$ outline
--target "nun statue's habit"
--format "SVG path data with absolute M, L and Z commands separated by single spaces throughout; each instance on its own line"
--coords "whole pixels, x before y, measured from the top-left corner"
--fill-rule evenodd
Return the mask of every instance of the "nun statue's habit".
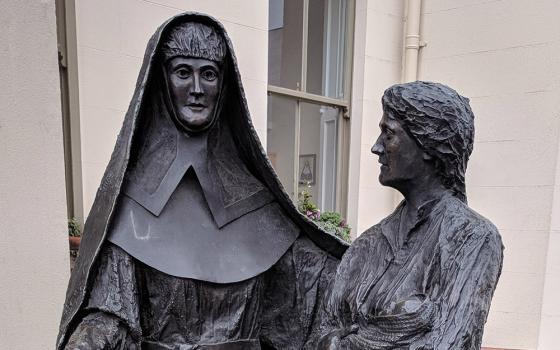
M 299 214 L 280 184 L 261 146 L 251 122 L 232 46 L 221 24 L 210 17 L 193 12 L 173 17 L 161 26 L 149 42 L 134 94 L 111 158 L 85 226 L 80 253 L 69 284 L 56 349 L 301 349 L 314 347 L 319 319 L 320 301 L 346 245 L 336 238 L 325 233 Z

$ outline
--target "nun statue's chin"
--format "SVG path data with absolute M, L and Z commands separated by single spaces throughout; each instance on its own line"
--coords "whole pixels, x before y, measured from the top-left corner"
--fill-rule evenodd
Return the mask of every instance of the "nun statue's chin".
M 210 16 L 194 13 L 185 13 L 168 20 L 156 32 L 148 44 L 134 95 L 84 229 L 80 253 L 70 280 L 56 349 L 96 348 L 113 349 L 290 349 L 315 348 L 321 323 L 321 301 L 338 263 L 347 246 L 300 215 L 283 189 L 261 146 L 250 118 L 232 46 L 222 25 Z

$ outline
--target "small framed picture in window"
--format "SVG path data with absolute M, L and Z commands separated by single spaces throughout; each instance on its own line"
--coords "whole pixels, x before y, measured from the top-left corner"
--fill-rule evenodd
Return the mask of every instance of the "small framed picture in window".
M 315 185 L 316 181 L 316 155 L 314 154 L 299 155 L 299 184 L 304 185 Z

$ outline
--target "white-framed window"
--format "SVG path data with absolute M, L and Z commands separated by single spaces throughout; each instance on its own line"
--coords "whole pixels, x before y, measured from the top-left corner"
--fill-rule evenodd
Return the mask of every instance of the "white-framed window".
M 301 190 L 306 189 L 313 195 L 313 200 L 322 211 L 338 211 L 346 214 L 346 195 L 349 122 L 351 54 L 354 0 L 269 0 L 269 43 L 267 152 L 284 186 L 295 202 Z

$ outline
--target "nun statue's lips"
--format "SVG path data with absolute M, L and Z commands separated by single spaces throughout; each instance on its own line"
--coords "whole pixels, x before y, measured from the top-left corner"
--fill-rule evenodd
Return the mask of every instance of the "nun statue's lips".
M 195 103 L 190 103 L 192 104 L 187 104 L 187 107 L 191 110 L 197 112 L 203 111 L 207 106 L 203 104 Z

